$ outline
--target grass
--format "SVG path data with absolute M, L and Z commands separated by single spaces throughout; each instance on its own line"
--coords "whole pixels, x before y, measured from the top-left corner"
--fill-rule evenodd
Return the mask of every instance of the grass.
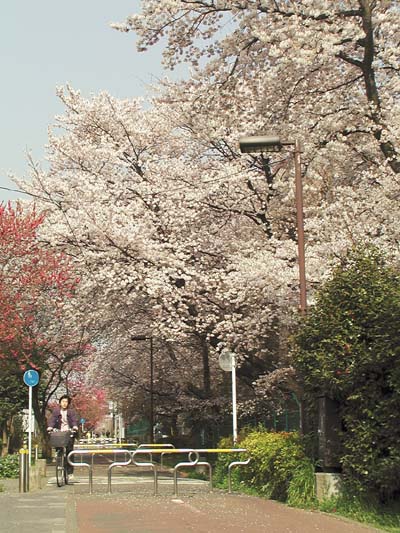
M 364 502 L 357 498 L 345 495 L 334 497 L 319 503 L 318 508 L 321 511 L 342 516 L 356 521 L 374 526 L 391 533 L 400 533 L 400 502 L 396 502 L 385 506 L 379 506 L 371 502 Z
M 304 459 L 295 470 L 287 491 L 287 502 L 289 506 L 304 508 L 315 508 L 318 504 L 316 496 L 315 483 L 314 465 L 309 459 Z

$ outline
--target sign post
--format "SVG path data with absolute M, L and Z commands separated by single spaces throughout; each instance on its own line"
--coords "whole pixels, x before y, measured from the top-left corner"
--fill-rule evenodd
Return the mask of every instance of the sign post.
M 86 420 L 85 418 L 81 418 L 80 420 L 82 433 L 84 433 L 84 425 Z
M 23 379 L 24 383 L 28 386 L 29 390 L 28 418 L 29 422 L 28 427 L 28 444 L 29 464 L 29 468 L 31 465 L 32 437 L 33 428 L 32 425 L 32 388 L 38 384 L 39 380 L 39 375 L 36 370 L 30 369 L 24 373 Z
M 223 349 L 219 357 L 219 364 L 222 370 L 227 371 L 231 371 L 232 379 L 232 403 L 233 425 L 233 442 L 235 446 L 237 442 L 237 409 L 236 386 L 236 354 L 226 349 Z

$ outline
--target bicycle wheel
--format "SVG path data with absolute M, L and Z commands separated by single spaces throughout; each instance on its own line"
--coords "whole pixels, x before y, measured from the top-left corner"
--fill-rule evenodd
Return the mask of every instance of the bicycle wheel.
M 56 462 L 56 475 L 57 485 L 58 487 L 62 487 L 65 483 L 66 479 L 66 472 L 64 462 L 64 451 L 62 450 L 57 453 Z

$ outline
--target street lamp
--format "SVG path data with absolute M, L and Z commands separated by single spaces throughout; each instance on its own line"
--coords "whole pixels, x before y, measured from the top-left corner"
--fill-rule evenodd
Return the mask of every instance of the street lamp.
M 303 205 L 302 178 L 301 173 L 301 150 L 299 140 L 293 142 L 287 141 L 282 141 L 278 136 L 266 135 L 250 136 L 239 138 L 240 151 L 243 153 L 254 153 L 279 152 L 285 146 L 294 146 L 295 184 L 296 209 L 297 225 L 298 247 L 299 280 L 300 296 L 300 310 L 303 316 L 306 312 L 307 307 L 306 292 L 305 257 L 304 234 Z
M 153 350 L 153 337 L 144 335 L 138 335 L 134 336 L 130 336 L 132 341 L 139 341 L 150 340 L 150 443 L 153 443 L 154 438 L 153 434 L 154 420 L 154 411 L 153 394 L 154 386 L 153 388 L 154 383 Z

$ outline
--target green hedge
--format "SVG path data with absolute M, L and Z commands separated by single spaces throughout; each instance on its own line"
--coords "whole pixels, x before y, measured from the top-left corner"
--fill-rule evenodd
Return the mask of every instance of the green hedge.
M 8 455 L 4 457 L 0 458 L 0 478 L 17 478 L 19 474 L 19 454 L 13 455 Z
M 232 461 L 250 456 L 251 460 L 248 465 L 234 468 L 232 476 L 233 486 L 293 505 L 304 506 L 313 505 L 315 501 L 314 474 L 313 464 L 306 455 L 303 441 L 297 433 L 282 433 L 262 431 L 252 431 L 240 443 L 240 447 L 248 449 L 248 454 L 241 454 L 236 456 L 221 455 L 218 459 L 216 466 L 214 479 L 219 485 L 226 486 L 227 481 L 228 464 Z M 224 439 L 219 443 L 220 447 L 232 446 L 228 439 Z
M 340 433 L 341 444 L 338 448 L 345 482 L 355 495 L 362 495 L 387 503 L 400 497 L 400 427 L 398 416 L 400 409 L 400 272 L 393 268 L 382 253 L 372 247 L 367 248 L 363 246 L 349 252 L 318 292 L 315 304 L 309 311 L 294 340 L 293 358 L 294 364 L 304 384 L 305 397 L 312 402 L 323 395 L 338 402 L 342 429 Z

